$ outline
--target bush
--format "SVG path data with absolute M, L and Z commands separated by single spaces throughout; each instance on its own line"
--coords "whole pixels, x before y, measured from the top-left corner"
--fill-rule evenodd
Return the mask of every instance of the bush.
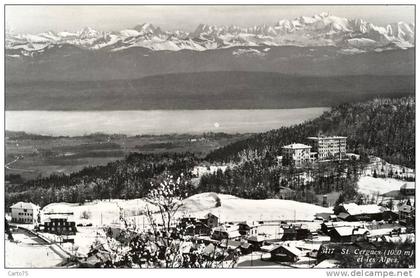
M 83 219 L 90 219 L 91 217 L 91 212 L 89 211 L 83 211 L 81 217 Z
M 215 197 L 216 203 L 215 207 L 221 207 L 221 200 L 219 196 L 217 196 Z

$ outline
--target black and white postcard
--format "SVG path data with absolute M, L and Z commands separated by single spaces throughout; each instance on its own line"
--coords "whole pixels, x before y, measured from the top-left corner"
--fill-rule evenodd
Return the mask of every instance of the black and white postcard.
M 70 4 L 50 5 L 9 3 L 4 6 L 4 266 L 11 276 L 24 276 L 36 269 L 65 271 L 70 268 L 240 268 L 313 269 L 398 269 L 402 274 L 415 268 L 415 161 L 415 4 L 337 5 L 313 4 L 289 5 L 272 4 L 198 5 Z

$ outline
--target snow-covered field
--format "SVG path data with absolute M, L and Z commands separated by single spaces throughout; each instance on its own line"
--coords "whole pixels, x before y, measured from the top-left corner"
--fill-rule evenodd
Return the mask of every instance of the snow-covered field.
M 183 202 L 184 204 L 177 214 L 177 217 L 188 216 L 193 216 L 200 217 L 210 212 L 219 217 L 221 222 L 254 221 L 293 220 L 313 221 L 315 213 L 326 212 L 332 212 L 331 209 L 310 204 L 287 200 L 274 199 L 258 200 L 243 199 L 230 195 L 211 193 L 202 193 L 190 197 Z M 63 244 L 63 247 L 70 252 L 75 252 L 71 249 L 75 247 L 80 255 L 87 255 L 90 245 L 94 242 L 97 237 L 103 234 L 99 227 L 107 225 L 122 225 L 119 220 L 120 212 L 124 213 L 124 217 L 139 227 L 143 225 L 147 227 L 149 223 L 143 213 L 147 204 L 153 210 L 153 206 L 141 199 L 125 200 L 119 200 L 115 199 L 107 201 L 94 201 L 81 205 L 77 204 L 59 203 L 50 204 L 42 209 L 42 218 L 47 217 L 44 212 L 73 212 L 74 216 L 72 217 L 76 223 L 92 223 L 93 227 L 77 227 L 78 231 L 75 236 L 71 236 L 75 241 L 74 247 L 70 244 Z M 44 233 L 43 234 L 55 242 L 54 235 Z M 84 219 L 83 214 L 88 214 L 90 219 Z M 159 223 L 160 217 L 155 217 L 156 222 Z M 219 201 L 220 207 L 215 206 Z
M 178 216 L 202 216 L 207 213 L 210 212 L 219 217 L 222 222 L 254 220 L 252 221 L 289 220 L 313 220 L 316 213 L 323 212 L 331 212 L 330 209 L 319 206 L 306 203 L 288 200 L 274 199 L 256 200 L 240 198 L 230 195 L 211 193 L 202 193 L 190 197 L 183 202 L 184 204 L 178 213 Z M 63 203 L 56 203 L 50 204 L 42 209 L 42 214 L 46 212 L 65 212 L 70 211 L 74 213 L 74 219 L 76 223 L 85 222 L 89 222 L 96 226 L 106 225 L 119 223 L 120 209 L 126 218 L 143 215 L 142 214 L 147 204 L 151 208 L 154 207 L 142 199 L 124 200 L 113 199 L 109 201 L 94 201 L 82 205 Z M 89 219 L 83 219 L 84 212 L 90 215 Z M 216 207 L 219 198 L 221 206 Z M 141 221 L 136 222 L 141 224 Z
M 54 267 L 61 263 L 64 260 L 58 256 L 50 247 L 49 245 L 41 244 L 35 237 L 25 233 L 14 233 L 13 235 L 15 240 L 17 243 L 5 240 L 5 266 L 11 268 L 41 268 Z
M 242 221 L 248 220 L 255 221 L 286 220 L 313 220 L 316 213 L 325 212 L 332 212 L 331 209 L 306 203 L 288 200 L 274 199 L 256 200 L 240 198 L 230 195 L 211 193 L 202 193 L 190 197 L 184 201 L 185 207 L 183 211 L 186 215 L 199 216 L 209 212 L 219 217 L 221 222 Z M 221 207 L 216 207 L 216 198 L 220 199 Z
M 383 194 L 394 190 L 399 190 L 401 186 L 405 183 L 408 183 L 405 181 L 399 180 L 391 178 L 375 178 L 367 176 L 362 176 L 359 180 L 358 182 L 359 192 L 364 194 L 373 195 L 377 194 L 379 191 L 379 194 Z
M 114 223 L 119 223 L 120 211 L 127 217 L 140 214 L 144 211 L 146 206 L 148 203 L 141 199 L 124 200 L 114 199 L 110 200 L 98 201 L 93 201 L 82 205 L 71 203 L 53 203 L 44 207 L 41 212 L 41 223 L 48 215 L 43 214 L 47 212 L 54 213 L 73 212 L 73 218 L 76 223 L 91 223 L 95 226 L 108 225 Z M 83 218 L 84 215 L 89 215 L 88 219 Z M 153 207 L 150 203 L 149 206 Z

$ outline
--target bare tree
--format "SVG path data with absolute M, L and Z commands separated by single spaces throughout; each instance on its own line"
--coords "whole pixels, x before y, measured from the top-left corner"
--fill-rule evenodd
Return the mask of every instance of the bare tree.
M 151 189 L 146 197 L 146 201 L 156 206 L 160 214 L 163 226 L 166 231 L 169 232 L 175 215 L 182 205 L 182 201 L 186 196 L 185 192 L 183 187 L 186 187 L 187 183 L 181 176 L 176 179 L 171 175 L 166 172 L 162 177 L 155 182 L 151 182 Z

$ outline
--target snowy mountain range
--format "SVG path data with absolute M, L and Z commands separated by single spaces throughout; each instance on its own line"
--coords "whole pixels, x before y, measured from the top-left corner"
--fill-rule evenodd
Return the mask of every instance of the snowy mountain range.
M 141 47 L 155 51 L 163 50 L 170 51 L 188 50 L 201 51 L 234 47 L 264 47 L 287 46 L 301 46 L 306 47 L 329 46 L 340 48 L 346 54 L 360 53 L 373 51 L 378 52 L 394 49 L 405 49 L 413 47 L 415 42 L 414 35 L 415 25 L 401 22 L 384 26 L 378 26 L 360 19 L 349 19 L 322 13 L 311 17 L 304 16 L 290 20 L 281 20 L 272 25 L 262 25 L 245 28 L 234 26 L 221 26 L 200 24 L 193 32 L 175 31 L 166 31 L 149 23 L 138 25 L 132 28 L 115 32 L 98 31 L 88 27 L 75 32 L 46 32 L 38 34 L 6 34 L 6 53 L 8 57 L 16 57 L 41 55 L 51 49 L 70 45 L 83 49 L 116 52 L 135 47 Z M 240 55 L 240 52 L 234 52 L 233 55 Z

